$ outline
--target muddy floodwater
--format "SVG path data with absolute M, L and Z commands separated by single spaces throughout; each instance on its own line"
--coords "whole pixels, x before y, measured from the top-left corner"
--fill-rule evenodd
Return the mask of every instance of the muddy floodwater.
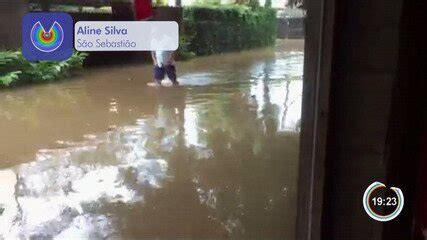
M 152 67 L 148 65 L 129 65 L 84 70 L 68 81 L 0 91 L 0 238 L 63 238 L 188 237 L 269 237 L 293 239 L 296 218 L 297 182 L 303 63 L 303 41 L 299 40 L 280 41 L 275 48 L 203 57 L 177 64 L 178 79 L 183 86 L 175 88 L 156 88 L 146 86 L 152 79 Z

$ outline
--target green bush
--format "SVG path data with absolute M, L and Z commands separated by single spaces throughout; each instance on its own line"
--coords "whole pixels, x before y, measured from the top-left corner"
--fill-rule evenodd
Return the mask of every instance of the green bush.
M 228 6 L 197 6 L 184 8 L 184 25 L 183 34 L 186 38 L 188 42 L 188 50 L 198 55 L 206 55 L 225 52 L 237 51 L 254 48 L 270 46 L 274 44 L 276 38 L 277 20 L 275 10 L 270 8 L 252 8 L 245 6 L 237 6 L 232 5 Z
M 87 55 L 86 53 L 74 53 L 68 60 L 56 62 L 49 61 L 29 62 L 23 57 L 21 51 L 4 51 L 0 53 L 0 87 L 6 87 L 12 85 L 16 85 L 24 83 L 34 83 L 55 81 L 68 76 L 71 72 L 73 70 L 82 66 L 83 62 Z
M 186 36 L 182 34 L 180 36 L 179 43 L 179 47 L 177 51 L 178 59 L 181 60 L 188 60 L 193 58 L 197 55 L 192 51 L 190 49 L 189 42 L 187 36 Z

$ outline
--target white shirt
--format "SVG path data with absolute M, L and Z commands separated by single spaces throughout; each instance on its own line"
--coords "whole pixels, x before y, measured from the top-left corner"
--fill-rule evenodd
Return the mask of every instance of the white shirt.
M 174 60 L 173 62 L 172 55 L 173 51 L 155 51 L 155 54 L 158 66 L 161 67 L 168 65 L 174 65 Z

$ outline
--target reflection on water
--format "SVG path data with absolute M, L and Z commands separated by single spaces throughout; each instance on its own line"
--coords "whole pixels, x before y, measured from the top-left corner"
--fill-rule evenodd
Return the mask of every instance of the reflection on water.
M 180 64 L 180 81 L 184 87 L 155 89 L 145 85 L 150 79 L 149 67 L 133 66 L 117 69 L 100 69 L 88 72 L 79 80 L 0 93 L 0 129 L 2 136 L 0 143 L 0 217 L 0 237 L 87 238 L 142 237 L 281 237 L 293 240 L 296 214 L 296 185 L 301 103 L 303 54 L 301 48 L 287 50 L 285 42 L 274 51 L 264 50 L 207 57 Z

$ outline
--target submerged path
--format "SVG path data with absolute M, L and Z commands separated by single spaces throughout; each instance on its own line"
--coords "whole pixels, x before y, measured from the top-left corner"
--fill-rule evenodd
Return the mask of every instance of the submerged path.
M 293 238 L 296 213 L 296 193 L 303 62 L 303 40 L 280 41 L 275 49 L 259 50 L 197 58 L 191 61 L 178 63 L 178 74 L 182 87 L 157 89 L 145 86 L 152 78 L 151 66 L 138 65 L 86 70 L 75 79 L 54 84 L 33 86 L 0 92 L 0 216 L 0 237 L 103 237 L 227 237 L 280 237 Z

